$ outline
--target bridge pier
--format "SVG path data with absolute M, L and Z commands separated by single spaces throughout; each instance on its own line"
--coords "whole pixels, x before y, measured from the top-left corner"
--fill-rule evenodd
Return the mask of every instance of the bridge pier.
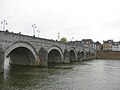
M 48 66 L 48 57 L 47 59 L 48 56 L 47 51 L 43 48 L 41 48 L 39 52 L 39 57 L 37 58 L 39 58 L 38 62 L 39 60 L 39 65 L 42 66 Z
M 69 53 L 67 49 L 64 50 L 64 56 L 63 54 L 64 60 L 63 59 L 64 63 L 69 63 L 70 62 L 69 57 Z
M 4 52 L 2 48 L 0 46 L 0 73 L 4 72 Z

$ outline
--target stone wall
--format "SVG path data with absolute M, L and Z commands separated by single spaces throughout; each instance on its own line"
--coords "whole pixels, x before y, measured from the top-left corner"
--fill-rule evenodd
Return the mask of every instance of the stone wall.
M 120 59 L 120 51 L 97 51 L 96 56 L 97 59 Z

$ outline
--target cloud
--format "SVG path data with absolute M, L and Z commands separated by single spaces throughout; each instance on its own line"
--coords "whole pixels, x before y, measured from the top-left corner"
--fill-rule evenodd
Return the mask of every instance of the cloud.
M 61 32 L 61 37 L 63 36 L 68 38 L 70 40 L 73 36 L 76 40 L 80 40 L 84 38 L 90 38 L 94 40 L 100 40 L 109 38 L 118 39 L 119 39 L 118 33 L 120 29 L 120 4 L 119 6 L 120 1 L 118 0 L 70 0 L 22 0 L 1 0 L 0 3 L 0 12 L 2 12 L 0 20 L 6 19 L 7 22 L 8 20 L 8 24 L 7 28 L 11 31 L 17 32 L 21 31 L 25 34 L 32 35 L 32 29 L 31 25 L 35 23 L 41 31 L 40 35 L 44 38 L 56 39 L 57 37 L 57 32 Z

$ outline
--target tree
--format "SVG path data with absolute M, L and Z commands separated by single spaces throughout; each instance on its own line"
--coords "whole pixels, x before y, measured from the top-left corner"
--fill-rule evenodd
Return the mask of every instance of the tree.
M 67 40 L 64 36 L 63 39 L 62 37 L 60 41 L 64 43 L 67 43 Z

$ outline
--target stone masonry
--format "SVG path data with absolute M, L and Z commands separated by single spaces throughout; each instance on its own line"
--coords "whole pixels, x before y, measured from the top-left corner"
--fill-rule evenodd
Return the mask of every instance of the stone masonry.
M 9 57 L 11 65 L 12 64 L 24 65 L 33 66 L 48 66 L 48 63 L 52 62 L 63 63 L 69 63 L 71 61 L 79 61 L 93 59 L 96 57 L 96 52 L 95 50 L 91 48 L 87 48 L 79 46 L 78 46 L 71 44 L 65 44 L 58 41 L 46 39 L 34 37 L 33 36 L 29 36 L 18 34 L 13 33 L 6 31 L 0 31 L 0 65 L 0 72 L 2 72 L 4 67 L 4 59 L 7 57 Z

